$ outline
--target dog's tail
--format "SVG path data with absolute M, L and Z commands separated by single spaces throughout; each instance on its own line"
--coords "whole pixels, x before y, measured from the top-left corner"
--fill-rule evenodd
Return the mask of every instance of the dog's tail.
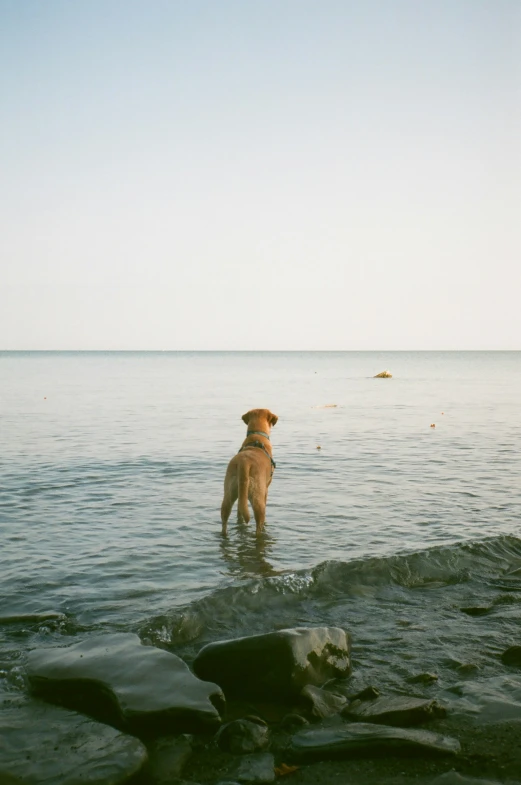
M 248 505 L 248 493 L 250 478 L 250 466 L 249 462 L 240 462 L 238 466 L 238 515 L 246 523 L 248 523 L 250 519 L 250 515 Z

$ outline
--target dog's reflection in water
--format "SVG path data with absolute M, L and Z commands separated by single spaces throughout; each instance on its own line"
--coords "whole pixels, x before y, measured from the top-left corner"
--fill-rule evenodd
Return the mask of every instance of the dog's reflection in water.
M 274 569 L 267 559 L 276 540 L 264 532 L 259 536 L 255 536 L 250 527 L 239 525 L 236 531 L 236 536 L 227 539 L 220 538 L 220 545 L 223 558 L 226 563 L 229 574 L 235 577 L 250 576 L 256 575 L 265 577 L 279 575 L 280 571 Z

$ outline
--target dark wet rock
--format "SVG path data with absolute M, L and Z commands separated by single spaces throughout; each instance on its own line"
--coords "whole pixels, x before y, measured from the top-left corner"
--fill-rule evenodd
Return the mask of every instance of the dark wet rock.
M 273 755 L 269 753 L 260 753 L 243 756 L 233 770 L 232 777 L 240 783 L 270 783 L 275 780 L 274 761 Z
M 380 724 L 400 726 L 404 727 L 419 724 L 446 716 L 446 708 L 436 701 L 419 698 L 412 698 L 404 696 L 392 696 L 390 697 L 379 697 L 371 701 L 364 701 L 358 700 L 351 703 L 341 712 L 343 717 L 352 720 L 362 722 L 372 722 Z
M 417 674 L 410 677 L 406 680 L 410 683 L 418 683 L 427 685 L 438 681 L 438 675 L 433 673 L 427 672 Z
M 26 668 L 32 690 L 49 700 L 86 713 L 124 730 L 143 736 L 163 735 L 176 732 L 199 732 L 216 730 L 221 722 L 220 712 L 224 710 L 224 696 L 217 685 L 202 681 L 195 677 L 181 659 L 166 651 L 142 644 L 137 635 L 121 633 L 96 636 L 66 648 L 39 649 L 29 653 Z
M 355 688 L 349 679 L 333 679 L 323 685 L 323 689 L 334 694 L 344 696 L 348 701 L 359 700 L 370 700 L 379 696 L 380 694 L 379 690 L 373 686 L 368 686 L 353 692 Z
M 1 693 L 0 698 L 0 783 L 15 782 L 48 785 L 69 785 L 80 781 L 94 785 L 117 785 L 130 781 L 143 767 L 147 758 L 146 748 L 138 739 L 124 734 L 111 727 L 94 721 L 80 714 L 16 693 Z
M 290 713 L 285 715 L 281 722 L 281 727 L 284 729 L 293 729 L 304 726 L 309 725 L 309 723 L 307 719 L 299 714 L 295 713 Z
M 464 607 L 460 608 L 461 612 L 465 613 L 466 615 L 473 616 L 481 616 L 486 615 L 492 611 L 491 607 L 471 606 L 469 607 Z
M 456 754 L 461 750 L 458 740 L 424 730 L 399 728 L 369 723 L 347 723 L 324 728 L 312 728 L 300 731 L 293 736 L 289 750 L 296 759 L 324 759 L 365 754 L 389 753 L 408 754 L 415 752 L 422 754 Z
M 377 698 L 380 694 L 379 690 L 373 686 L 369 686 L 364 689 L 353 695 L 346 695 L 350 701 L 360 700 L 361 701 L 366 701 L 371 700 Z
M 339 695 L 312 685 L 307 685 L 301 692 L 301 696 L 308 705 L 311 714 L 313 718 L 321 719 L 340 712 L 347 705 L 347 700 L 345 696 Z
M 42 623 L 50 621 L 65 621 L 67 617 L 64 613 L 51 611 L 49 612 L 44 612 L 36 614 L 21 614 L 0 616 L 0 625 L 21 624 L 19 623 L 27 624 Z
M 440 775 L 429 781 L 428 785 L 502 785 L 498 780 L 476 778 L 462 775 L 455 771 L 452 770 L 441 775 Z M 516 785 L 516 783 L 509 779 L 508 785 Z
M 202 679 L 214 681 L 222 687 L 227 694 L 281 700 L 289 699 L 298 695 L 306 684 L 322 685 L 329 679 L 348 675 L 350 671 L 350 638 L 346 632 L 338 628 L 319 627 L 315 628 L 296 628 L 209 644 L 200 651 L 194 662 L 195 673 Z
M 246 715 L 243 719 L 247 720 L 254 723 L 265 726 L 269 725 L 268 724 L 265 720 L 260 717 L 256 715 L 248 714 L 250 715 Z
M 182 735 L 178 737 L 162 737 L 157 739 L 148 747 L 149 759 L 146 769 L 147 777 L 151 778 L 155 785 L 167 785 L 173 780 L 180 777 L 182 771 L 192 754 L 192 744 L 190 736 L 186 735 Z
M 240 754 L 251 753 L 265 749 L 268 745 L 269 741 L 269 730 L 266 724 L 261 724 L 244 719 L 239 719 L 231 722 L 221 727 L 216 737 L 216 741 L 220 749 L 235 754 Z
M 512 666 L 521 666 L 521 646 L 515 645 L 510 647 L 502 654 L 501 659 L 504 664 Z

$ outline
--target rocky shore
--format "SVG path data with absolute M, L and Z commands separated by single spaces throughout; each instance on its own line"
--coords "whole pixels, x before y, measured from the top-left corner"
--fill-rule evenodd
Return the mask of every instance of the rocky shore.
M 27 692 L 8 691 L 0 695 L 0 784 L 67 785 L 83 782 L 93 785 L 142 785 L 270 783 L 279 780 L 305 785 L 315 783 L 462 785 L 521 784 L 521 685 L 515 677 L 521 661 L 518 645 L 504 652 L 501 660 L 512 697 L 509 711 L 498 706 L 496 693 L 473 713 L 458 710 L 458 705 L 471 706 L 472 687 L 454 693 L 454 700 L 432 696 L 437 674 L 422 673 L 398 695 L 381 695 L 377 684 L 353 689 L 350 634 L 334 626 L 290 629 L 209 644 L 199 652 L 190 666 L 171 652 L 143 644 L 137 635 L 123 633 L 92 636 L 70 646 L 39 649 L 28 653 L 25 664 Z

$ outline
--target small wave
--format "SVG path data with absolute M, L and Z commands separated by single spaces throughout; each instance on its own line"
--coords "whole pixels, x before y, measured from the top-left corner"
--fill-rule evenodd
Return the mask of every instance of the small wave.
M 216 590 L 209 595 L 171 613 L 151 619 L 140 631 L 141 636 L 150 643 L 167 648 L 186 647 L 185 653 L 190 658 L 190 645 L 220 638 L 248 635 L 300 624 L 323 624 L 326 617 L 325 609 L 331 606 L 360 604 L 366 596 L 373 598 L 393 588 L 402 593 L 407 592 L 475 582 L 511 591 L 521 588 L 519 573 L 521 566 L 521 539 L 511 536 L 502 536 L 470 543 L 460 543 L 386 557 L 359 559 L 348 562 L 326 561 L 311 569 L 242 581 Z

